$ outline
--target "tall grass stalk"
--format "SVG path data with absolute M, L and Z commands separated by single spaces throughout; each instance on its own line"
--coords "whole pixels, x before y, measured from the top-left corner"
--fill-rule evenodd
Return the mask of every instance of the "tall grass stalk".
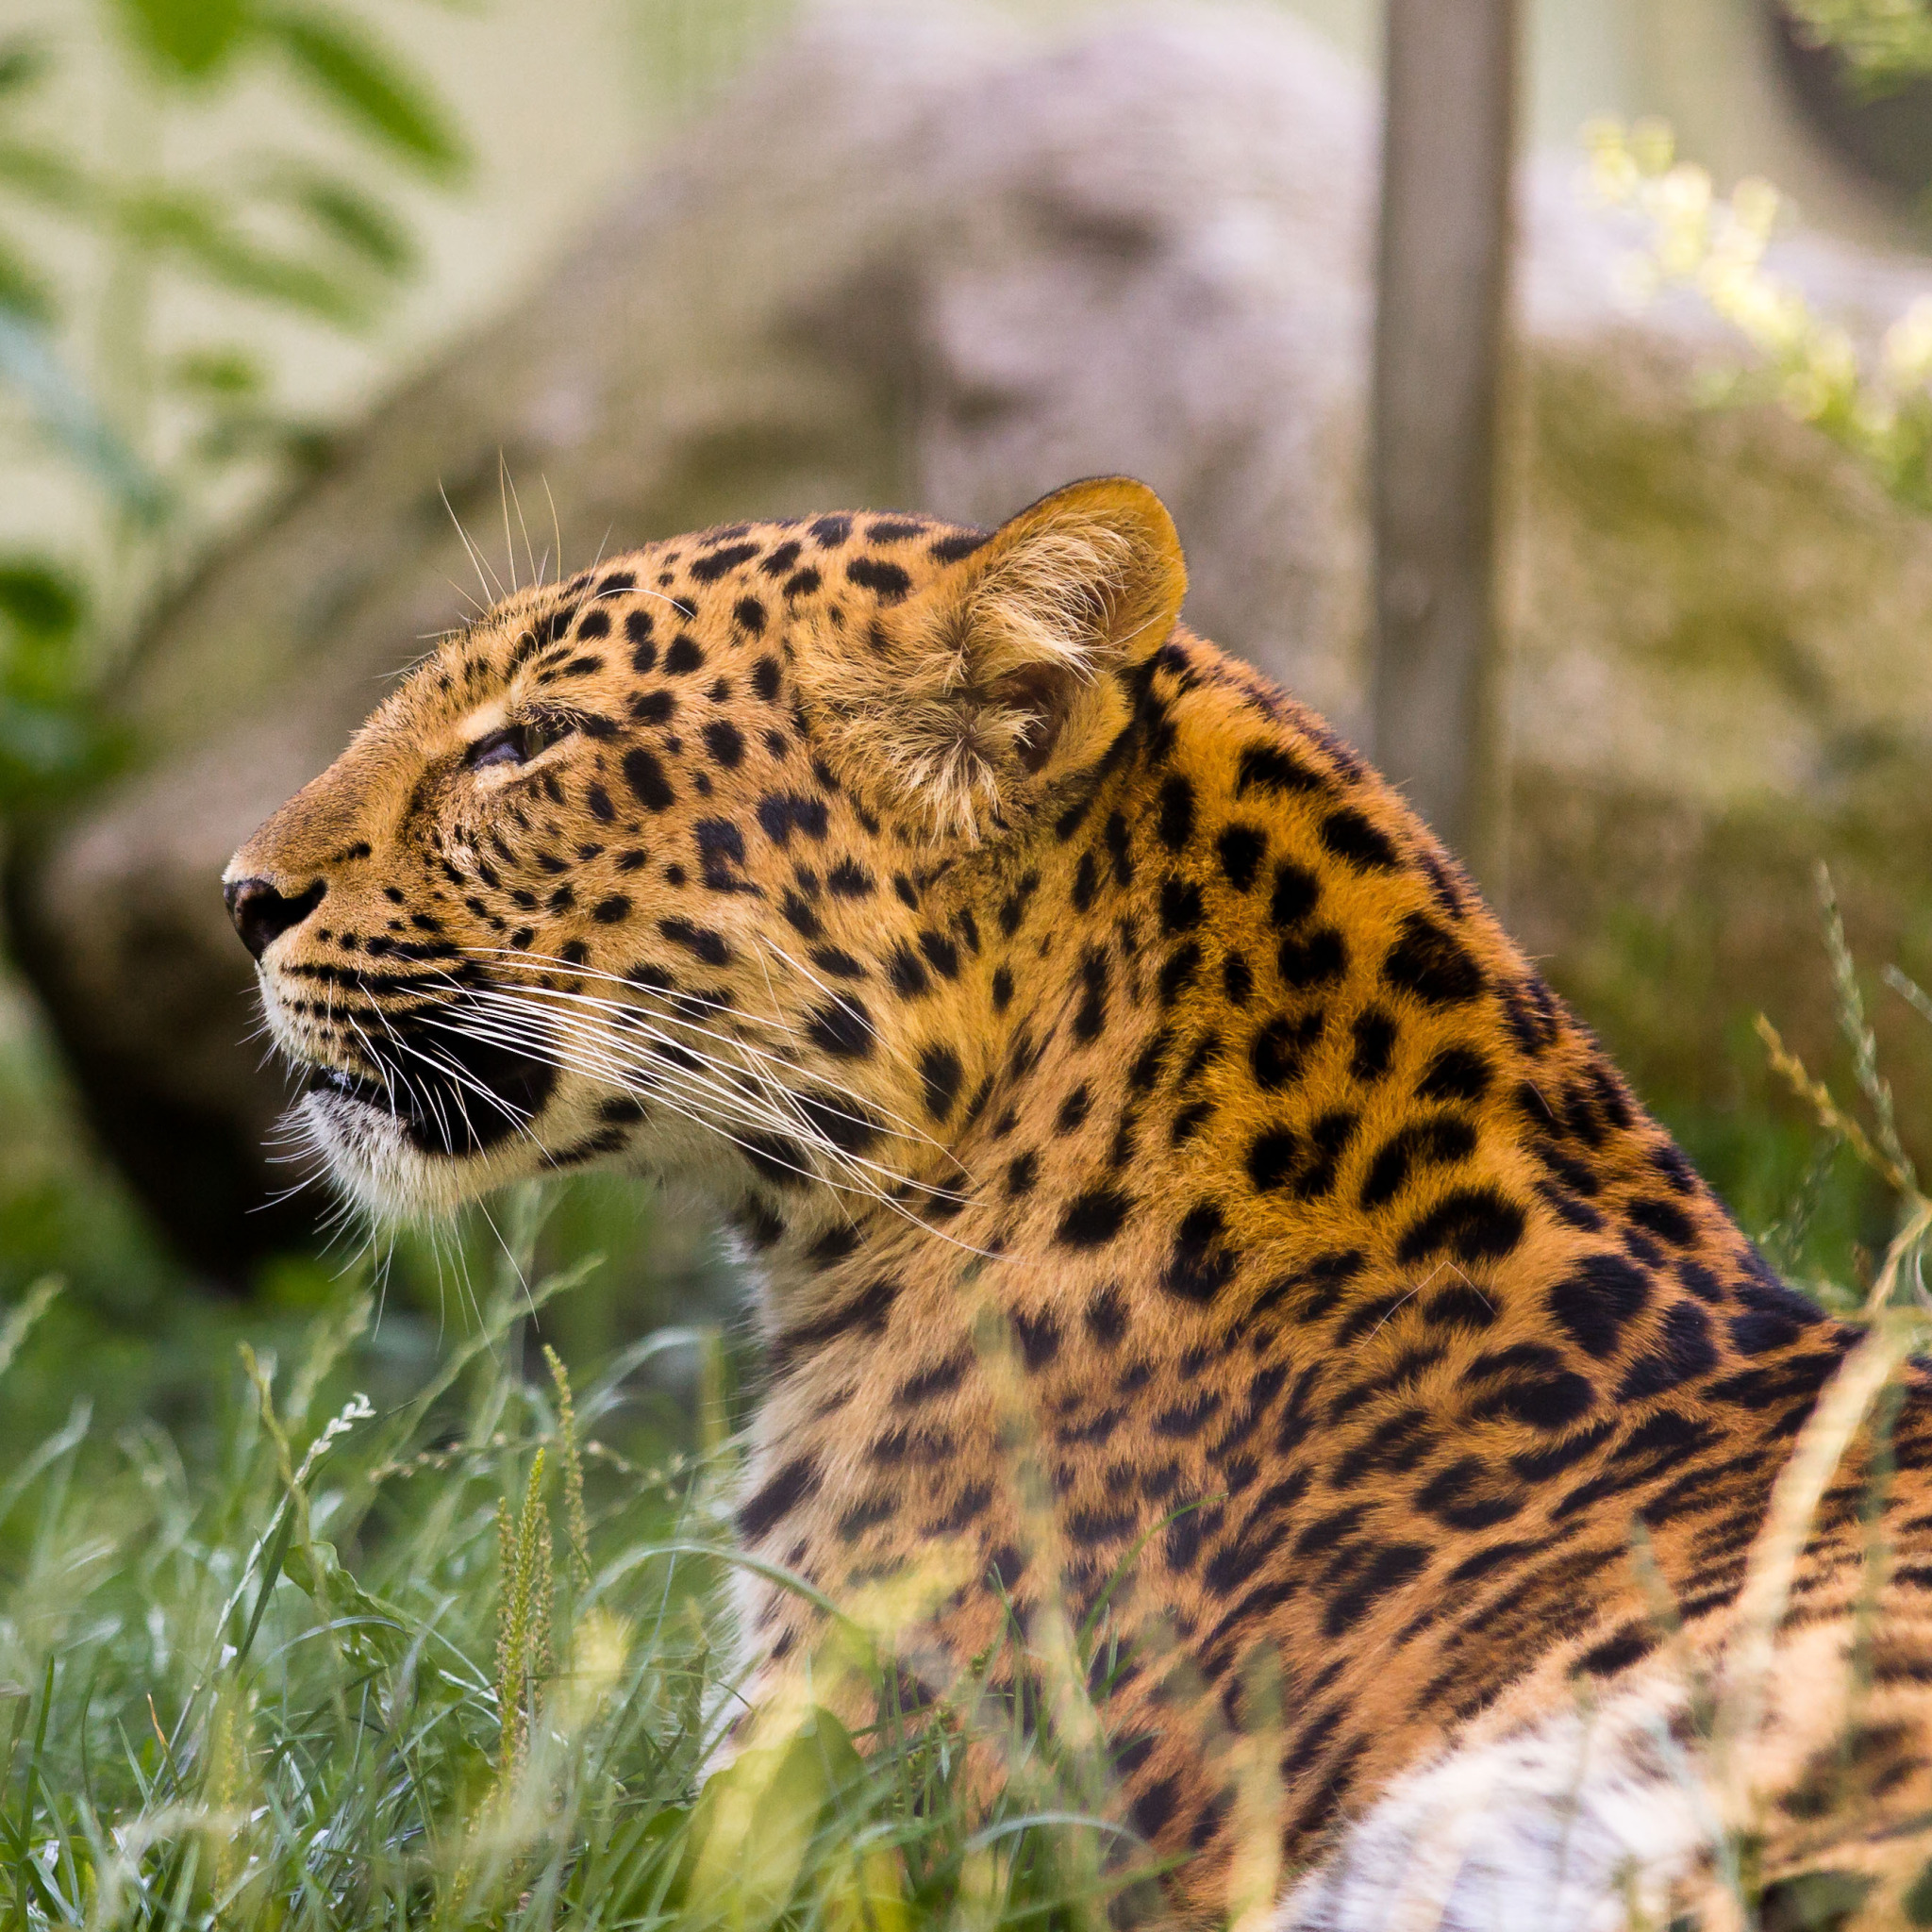
M 506 1267 L 429 1383 L 381 1412 L 354 1388 L 372 1341 L 370 1303 L 356 1293 L 322 1313 L 291 1363 L 246 1351 L 223 1391 L 220 1439 L 192 1468 L 155 1427 L 102 1441 L 84 1405 L 0 1491 L 0 1928 L 82 1928 L 666 1927 L 907 1932 L 915 1924 L 1099 1926 L 1106 1901 L 1147 1865 L 1132 1839 L 1091 1815 L 1109 1799 L 1105 1753 L 1063 1616 L 1051 1631 L 1057 1702 L 1076 1735 L 1060 1740 L 1050 1710 L 1019 1719 L 969 1686 L 933 1710 L 899 1711 L 885 1660 L 900 1626 L 960 1579 L 914 1574 L 828 1619 L 808 1679 L 728 1739 L 743 1709 L 724 1606 L 734 1463 L 723 1424 L 723 1344 L 680 1331 L 640 1342 L 578 1388 L 554 1349 L 526 1381 L 522 1337 L 570 1280 L 526 1281 L 539 1210 L 513 1204 Z M 641 1435 L 629 1418 L 636 1376 L 656 1357 L 698 1342 L 712 1409 L 683 1437 Z M 965 1801 L 968 1758 L 1010 1776 L 1011 1793 L 990 1807 Z M 0 1357 L 12 1352 L 54 1291 L 49 1286 L 0 1325 Z M 1015 1655 L 1034 1640 L 1016 1621 L 1006 1643 Z

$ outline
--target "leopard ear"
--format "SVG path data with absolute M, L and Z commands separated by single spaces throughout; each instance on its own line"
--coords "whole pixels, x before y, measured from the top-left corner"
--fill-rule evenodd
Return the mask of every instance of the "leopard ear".
M 800 680 L 834 759 L 864 788 L 881 786 L 936 832 L 977 841 L 1024 818 L 1032 802 L 1097 759 L 1129 722 L 1133 700 L 1126 675 L 1159 650 L 1177 620 L 1186 587 L 1185 564 L 1172 518 L 1152 490 L 1133 479 L 1115 477 L 1074 483 L 1040 499 L 850 643 L 823 640 L 801 657 Z

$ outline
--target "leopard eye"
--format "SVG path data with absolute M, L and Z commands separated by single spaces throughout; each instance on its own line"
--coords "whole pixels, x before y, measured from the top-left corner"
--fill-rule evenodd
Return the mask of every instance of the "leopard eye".
M 527 763 L 565 735 L 563 729 L 553 724 L 537 721 L 526 721 L 488 734 L 471 745 L 465 760 L 473 770 L 490 766 Z

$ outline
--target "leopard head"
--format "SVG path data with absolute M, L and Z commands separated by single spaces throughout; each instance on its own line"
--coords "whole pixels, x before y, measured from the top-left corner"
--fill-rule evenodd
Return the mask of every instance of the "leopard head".
M 292 1123 L 346 1194 L 378 1219 L 443 1211 L 511 1180 L 602 1161 L 699 1181 L 732 1206 L 797 1190 L 939 1199 L 948 1187 L 948 1148 L 1012 997 L 982 953 L 982 931 L 1027 874 L 1027 850 L 1128 733 L 1143 673 L 1176 621 L 1186 577 L 1171 519 L 1143 485 L 1106 478 L 1056 491 L 991 534 L 903 516 L 850 515 L 724 527 L 668 541 L 505 601 L 411 670 L 331 766 L 280 808 L 236 854 L 224 879 L 231 917 L 256 965 L 270 1033 L 304 1083 Z

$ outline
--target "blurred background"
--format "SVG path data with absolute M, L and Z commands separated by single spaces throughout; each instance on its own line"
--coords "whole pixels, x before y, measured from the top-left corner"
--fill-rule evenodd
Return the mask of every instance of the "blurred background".
M 106 1421 L 148 1412 L 192 1429 L 215 1349 L 300 1319 L 380 1262 L 385 1350 L 403 1377 L 466 1315 L 466 1274 L 491 1237 L 466 1227 L 376 1257 L 273 1156 L 281 1078 L 258 1062 L 246 959 L 226 926 L 216 881 L 232 846 L 333 754 L 395 673 L 483 593 L 458 523 L 497 576 L 561 568 L 707 521 L 865 503 L 991 522 L 1076 475 L 1135 472 L 1174 507 L 1193 564 L 1189 620 L 1321 708 L 1407 786 L 1780 1268 L 1853 1291 L 1891 1236 L 1892 1202 L 1767 1072 L 1760 1012 L 1820 1071 L 1842 1070 L 1845 987 L 1819 941 L 1821 862 L 1848 928 L 1907 1148 L 1932 1158 L 1932 1055 L 1909 989 L 1932 981 L 1932 21 L 1915 0 L 1172 0 L 1157 7 L 1067 0 L 8 0 L 0 55 L 0 1304 L 63 1283 L 14 1370 L 0 1449 L 52 1427 L 83 1386 Z M 545 1316 L 575 1359 L 665 1321 L 731 1321 L 738 1289 L 711 1229 L 626 1182 L 573 1182 L 543 1237 L 554 1257 L 601 1252 L 595 1282 Z

